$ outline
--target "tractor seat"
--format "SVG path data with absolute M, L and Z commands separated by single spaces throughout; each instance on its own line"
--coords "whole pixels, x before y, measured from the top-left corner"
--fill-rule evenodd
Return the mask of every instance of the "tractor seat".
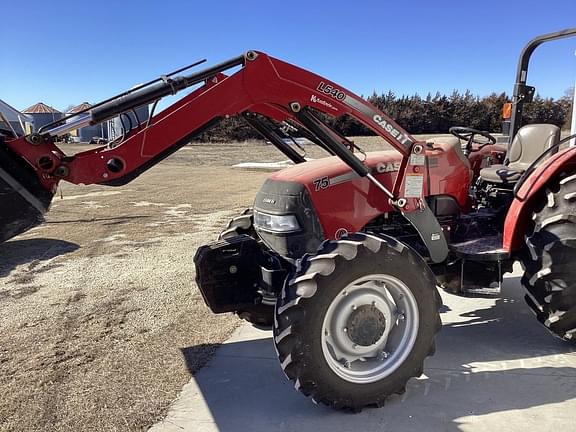
M 480 177 L 484 180 L 491 183 L 510 184 L 516 183 L 520 178 L 523 173 L 544 151 L 557 144 L 560 139 L 560 130 L 557 126 L 549 124 L 530 124 L 520 128 L 514 138 L 507 154 L 507 165 L 494 165 L 484 168 L 480 171 Z
M 520 178 L 523 172 L 524 171 L 517 171 L 509 168 L 508 166 L 499 164 L 495 164 L 490 166 L 486 168 L 481 169 L 480 174 L 481 178 L 486 181 L 492 183 L 504 183 L 504 184 L 517 182 Z

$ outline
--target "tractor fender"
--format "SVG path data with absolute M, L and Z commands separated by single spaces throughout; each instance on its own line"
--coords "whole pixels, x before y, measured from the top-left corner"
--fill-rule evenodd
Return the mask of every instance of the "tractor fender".
M 571 147 L 563 150 L 552 156 L 539 165 L 527 178 L 518 190 L 505 219 L 503 237 L 503 248 L 510 252 L 514 252 L 520 249 L 524 244 L 524 236 L 530 224 L 533 211 L 537 204 L 537 200 L 542 197 L 541 193 L 549 182 L 560 174 L 568 169 L 576 169 L 576 147 Z

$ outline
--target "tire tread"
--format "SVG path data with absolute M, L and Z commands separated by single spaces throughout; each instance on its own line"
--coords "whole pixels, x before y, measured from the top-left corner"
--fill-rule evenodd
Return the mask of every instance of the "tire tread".
M 344 400 L 336 398 L 305 373 L 306 364 L 301 360 L 303 351 L 302 336 L 306 330 L 301 323 L 303 316 L 302 302 L 307 301 L 301 295 L 303 285 L 319 279 L 328 276 L 341 265 L 345 265 L 365 249 L 375 254 L 384 247 L 396 254 L 403 255 L 413 264 L 417 263 L 419 256 L 404 245 L 390 238 L 383 238 L 365 234 L 355 234 L 342 241 L 326 241 L 320 246 L 317 254 L 304 256 L 296 274 L 285 287 L 278 301 L 275 314 L 274 341 L 280 362 L 283 366 L 284 373 L 300 392 L 311 397 L 314 402 L 323 404 L 338 410 L 357 412 L 369 406 L 383 406 L 388 395 L 379 396 L 368 403 L 359 403 L 351 399 Z M 436 286 L 436 281 L 432 272 L 428 269 L 423 271 L 426 281 L 434 288 L 433 298 L 436 312 L 441 308 L 442 302 Z M 442 325 L 439 313 L 435 313 L 434 332 L 438 332 Z M 406 390 L 406 381 L 393 390 L 390 394 L 403 394 Z M 421 364 L 412 371 L 410 378 L 422 375 L 423 359 Z M 433 337 L 426 354 L 431 357 L 435 352 L 435 342 Z M 286 359 L 290 359 L 286 366 Z M 316 295 L 316 289 L 312 295 Z
M 573 269 L 573 263 L 576 258 L 576 209 L 572 201 L 576 193 L 576 174 L 570 173 L 552 183 L 546 190 L 545 200 L 547 205 L 533 213 L 534 230 L 525 237 L 526 251 L 522 254 L 521 259 L 525 273 L 520 282 L 528 292 L 525 300 L 535 312 L 538 320 L 554 335 L 568 341 L 573 341 L 576 330 L 576 273 Z

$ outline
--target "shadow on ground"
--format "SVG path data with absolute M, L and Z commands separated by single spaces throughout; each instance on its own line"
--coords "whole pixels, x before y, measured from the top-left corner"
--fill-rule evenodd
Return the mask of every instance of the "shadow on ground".
M 202 344 L 191 347 L 181 349 L 182 354 L 184 358 L 185 363 L 190 374 L 193 375 L 210 360 L 217 348 L 221 346 L 221 344 L 213 343 L 207 344 Z
M 66 219 L 58 220 L 51 220 L 45 223 L 45 225 L 72 224 L 83 223 L 87 223 L 102 222 L 102 226 L 109 226 L 125 224 L 133 221 L 133 220 L 149 218 L 152 216 L 146 215 L 134 215 L 132 216 L 105 217 L 97 218 L 81 218 L 65 220 Z
M 271 339 L 261 332 L 260 339 L 224 344 L 207 367 L 200 372 L 191 383 L 198 397 L 181 405 L 195 410 L 183 430 L 220 431 L 334 431 L 381 431 L 388 430 L 411 431 L 510 430 L 576 430 L 576 421 L 572 414 L 576 408 L 576 362 L 572 346 L 554 338 L 537 322 L 523 301 L 517 279 L 508 279 L 502 298 L 495 300 L 464 299 L 443 293 L 446 304 L 443 315 L 444 327 L 437 340 L 437 354 L 426 361 L 425 376 L 410 381 L 405 395 L 391 397 L 383 409 L 368 409 L 357 415 L 340 413 L 314 404 L 308 399 L 297 393 L 283 375 L 277 361 Z M 176 418 L 181 413 L 176 403 Z
M 61 240 L 41 238 L 43 239 L 35 239 L 13 240 L 6 242 L 0 244 L 0 278 L 9 275 L 12 270 L 18 266 L 24 264 L 29 264 L 33 267 L 38 263 L 75 251 L 79 248 L 78 244 Z

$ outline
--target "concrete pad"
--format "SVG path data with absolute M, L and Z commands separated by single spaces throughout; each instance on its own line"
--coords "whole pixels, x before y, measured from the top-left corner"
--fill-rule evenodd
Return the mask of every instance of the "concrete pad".
M 236 431 L 270 432 L 277 431 L 448 431 L 527 431 L 576 430 L 576 351 L 569 345 L 556 339 L 540 326 L 522 299 L 523 295 L 517 274 L 507 278 L 501 299 L 464 298 L 442 293 L 445 304 L 442 315 L 444 326 L 437 340 L 437 354 L 426 362 L 425 375 L 410 381 L 405 395 L 391 397 L 384 408 L 365 410 L 357 415 L 338 412 L 315 404 L 295 391 L 284 376 L 276 359 L 270 333 L 243 326 L 219 349 L 210 363 L 185 386 L 164 420 L 151 428 L 153 432 L 191 431 L 195 432 Z

